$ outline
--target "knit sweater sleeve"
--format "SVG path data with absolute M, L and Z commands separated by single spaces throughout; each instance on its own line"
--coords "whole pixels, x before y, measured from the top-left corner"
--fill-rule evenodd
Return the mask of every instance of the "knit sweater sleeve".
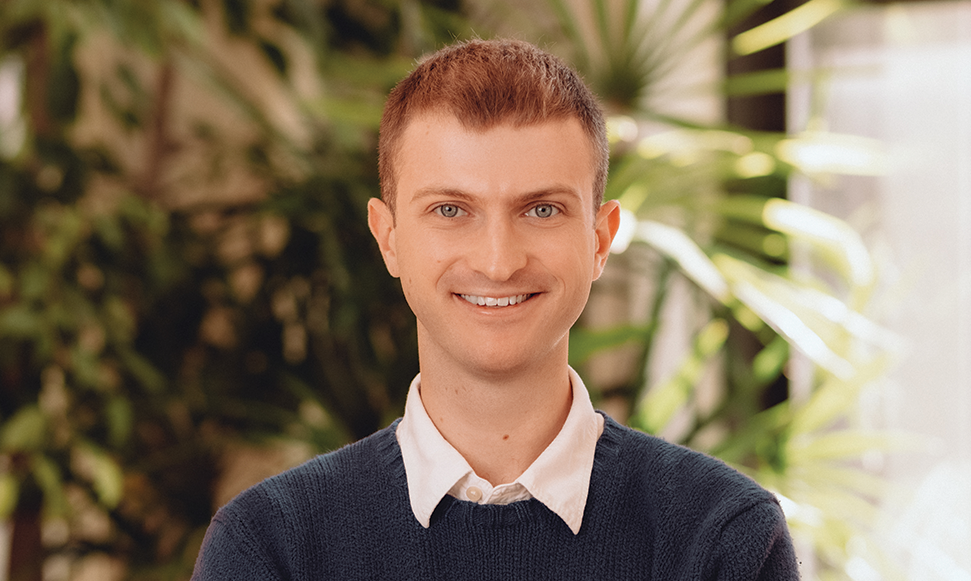
M 613 432 L 621 431 L 627 446 L 620 449 L 628 486 L 619 492 L 645 521 L 653 522 L 652 551 L 656 558 L 652 566 L 652 578 L 698 581 L 793 581 L 799 579 L 795 554 L 782 509 L 774 496 L 751 479 L 717 459 L 608 422 Z
M 239 505 L 253 505 L 242 498 L 220 509 L 213 518 L 207 531 L 195 565 L 192 581 L 245 581 L 249 580 L 274 581 L 283 579 L 285 575 L 281 570 L 280 564 L 284 559 L 282 555 L 274 555 L 277 545 L 266 541 L 277 537 L 264 526 L 257 525 L 257 519 L 272 527 L 279 524 L 272 519 L 259 518 L 266 509 L 256 509 L 248 514 Z
M 719 581 L 795 581 L 799 579 L 796 556 L 781 508 L 775 502 L 765 501 L 754 505 L 743 511 L 725 525 L 711 562 L 712 574 L 709 578 Z
M 281 581 L 365 578 L 376 578 L 384 563 L 374 556 L 388 549 L 386 529 L 393 529 L 404 517 L 414 521 L 407 506 L 407 489 L 404 479 L 404 471 L 394 434 L 395 423 L 369 437 L 274 476 L 242 492 L 218 510 L 212 519 L 197 557 L 192 581 Z

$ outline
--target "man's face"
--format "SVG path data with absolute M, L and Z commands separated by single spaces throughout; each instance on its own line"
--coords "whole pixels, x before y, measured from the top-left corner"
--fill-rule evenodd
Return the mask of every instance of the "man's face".
M 482 132 L 468 131 L 452 115 L 426 114 L 411 121 L 403 134 L 396 166 L 398 175 L 395 217 L 382 201 L 371 200 L 368 219 L 391 275 L 399 277 L 407 300 L 416 315 L 422 364 L 457 365 L 469 371 L 490 374 L 513 373 L 544 358 L 566 361 L 569 329 L 579 316 L 587 300 L 591 283 L 602 271 L 620 217 L 617 202 L 608 202 L 594 215 L 593 200 L 594 163 L 589 140 L 575 118 L 522 127 L 504 124 Z

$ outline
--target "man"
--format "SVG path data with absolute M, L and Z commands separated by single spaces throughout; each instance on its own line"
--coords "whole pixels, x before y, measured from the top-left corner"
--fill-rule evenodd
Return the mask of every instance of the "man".
M 595 98 L 574 73 L 555 58 L 524 42 L 478 40 L 447 47 L 424 61 L 390 94 L 382 122 L 379 149 L 383 199 L 369 203 L 369 224 L 391 275 L 398 278 L 418 323 L 420 373 L 411 386 L 403 419 L 370 437 L 270 479 L 238 496 L 215 515 L 197 562 L 194 579 L 535 579 L 776 580 L 797 578 L 794 554 L 782 513 L 774 497 L 721 462 L 626 428 L 594 411 L 581 380 L 567 364 L 569 331 L 586 303 L 592 281 L 601 274 L 620 218 L 617 201 L 602 202 L 608 155 L 603 117 Z

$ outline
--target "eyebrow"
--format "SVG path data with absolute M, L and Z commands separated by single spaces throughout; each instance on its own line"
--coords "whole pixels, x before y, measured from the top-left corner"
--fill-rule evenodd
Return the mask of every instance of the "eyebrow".
M 582 202 L 583 198 L 581 193 L 571 188 L 564 186 L 554 185 L 550 187 L 524 193 L 514 198 L 517 202 L 524 205 L 534 201 L 541 200 L 556 195 L 566 194 Z M 448 187 L 433 187 L 419 189 L 412 198 L 412 203 L 426 198 L 435 197 L 451 198 L 466 201 L 474 201 L 478 196 L 472 194 L 462 190 Z

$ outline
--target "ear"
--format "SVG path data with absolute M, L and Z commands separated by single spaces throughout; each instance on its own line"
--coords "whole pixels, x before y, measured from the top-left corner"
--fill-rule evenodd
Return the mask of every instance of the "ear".
M 595 218 L 595 233 L 597 244 L 593 277 L 595 281 L 602 273 L 609 255 L 612 242 L 619 228 L 620 223 L 621 209 L 619 201 L 615 200 L 609 200 L 602 205 Z
M 371 198 L 368 203 L 368 222 L 370 230 L 378 245 L 387 269 L 392 277 L 399 277 L 396 251 L 395 236 L 395 223 L 393 214 L 385 202 L 376 198 Z

